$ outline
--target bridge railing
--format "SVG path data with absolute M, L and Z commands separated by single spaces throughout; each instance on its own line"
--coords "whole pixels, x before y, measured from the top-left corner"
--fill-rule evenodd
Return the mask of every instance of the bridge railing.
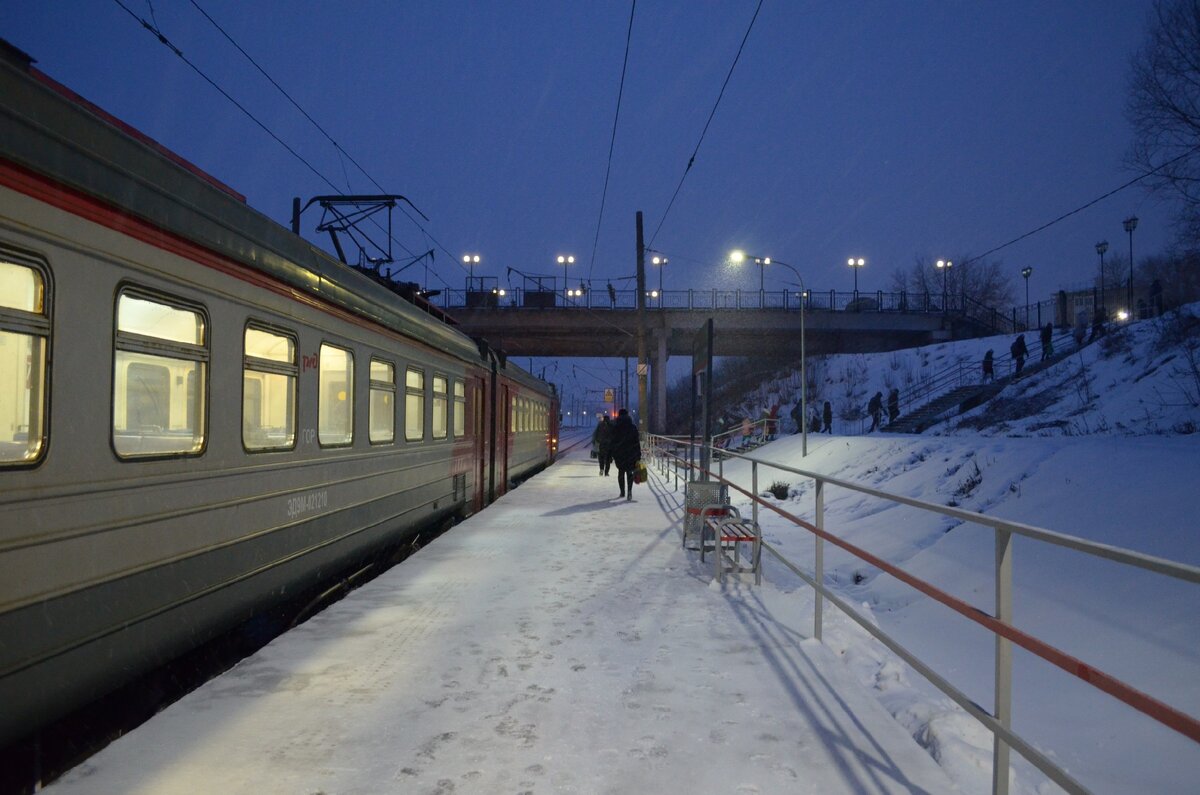
M 711 450 L 718 471 L 704 471 L 694 462 L 700 459 L 686 439 L 650 436 L 646 444 L 663 477 L 674 475 L 675 483 L 702 478 L 720 481 L 752 501 L 752 519 L 757 522 L 761 506 L 810 533 L 814 541 L 812 570 L 808 572 L 786 558 L 778 547 L 764 540 L 761 547 L 815 590 L 813 636 L 821 641 L 824 604 L 827 600 L 891 650 L 993 733 L 993 795 L 1007 795 L 1009 788 L 1009 749 L 1013 749 L 1068 793 L 1086 793 L 1090 791 L 1049 756 L 1011 729 L 1014 644 L 1111 696 L 1196 743 L 1200 743 L 1200 721 L 1020 629 L 1013 624 L 1013 542 L 1015 535 L 1196 585 L 1200 583 L 1200 568 L 964 509 L 932 503 L 813 472 L 725 450 Z M 845 541 L 825 528 L 825 508 L 832 488 L 849 490 L 874 499 L 949 517 L 990 530 L 994 538 L 994 612 L 989 613 L 895 566 L 876 554 Z M 886 573 L 992 633 L 995 640 L 994 691 L 993 712 L 989 712 L 858 611 L 850 601 L 827 586 L 824 568 L 824 546 L 826 541 Z M 759 466 L 804 477 L 815 482 L 813 522 L 809 522 L 759 497 Z M 750 489 L 724 476 L 724 460 L 739 459 L 750 464 Z
M 964 315 L 964 303 L 960 296 L 944 296 L 933 293 L 866 291 L 810 291 L 805 297 L 798 290 L 734 290 L 714 288 L 679 290 L 647 290 L 646 307 L 651 311 L 670 309 L 687 310 L 753 310 L 768 309 L 800 312 L 802 304 L 808 312 L 873 312 L 935 314 L 944 312 Z M 494 291 L 444 290 L 427 298 L 431 303 L 443 309 L 468 308 L 522 309 L 575 308 L 598 310 L 631 310 L 637 307 L 637 290 L 571 289 L 570 294 L 561 290 L 532 290 L 517 288 L 500 293 L 498 288 Z M 972 305 L 967 298 L 967 315 L 974 317 L 986 315 L 997 328 L 1011 327 L 1011 321 L 1003 315 L 980 305 Z

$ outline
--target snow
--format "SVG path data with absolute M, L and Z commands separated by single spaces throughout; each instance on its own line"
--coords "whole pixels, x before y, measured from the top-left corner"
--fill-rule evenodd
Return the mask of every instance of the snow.
M 50 788 L 53 792 L 192 793 L 707 792 L 892 793 L 956 791 L 948 777 L 827 647 L 807 638 L 811 617 L 781 618 L 796 600 L 783 593 L 729 581 L 724 588 L 709 585 L 709 569 L 679 545 L 682 496 L 654 479 L 629 502 L 617 498 L 617 477 L 599 477 L 584 447 L 397 566 L 177 703 L 66 775 Z
M 654 475 L 632 503 L 615 499 L 615 478 L 596 477 L 592 463 L 577 452 L 390 571 L 183 700 L 70 773 L 53 787 L 62 792 L 797 792 L 991 792 L 991 734 L 855 623 L 826 604 L 822 642 L 812 639 L 812 590 L 767 555 L 763 586 L 710 583 L 710 569 L 678 544 L 683 493 Z M 1173 339 L 1167 321 L 1141 322 L 1007 388 L 993 402 L 920 435 L 810 436 L 807 458 L 799 436 L 787 436 L 752 453 L 757 458 L 1200 566 L 1200 415 L 1187 368 L 1197 335 Z M 1015 625 L 1195 717 L 1200 713 L 1200 593 L 1196 585 L 1019 537 L 1014 542 Z M 1018 648 L 1014 652 L 1014 729 L 1095 793 L 1191 793 L 1200 777 L 1200 746 Z M 991 529 L 830 487 L 826 495 L 826 529 L 988 612 L 992 612 L 994 540 Z M 994 641 L 990 633 L 846 553 L 826 545 L 826 584 L 987 710 L 993 700 Z M 818 391 L 843 400 L 837 411 L 852 414 L 852 401 L 957 361 L 974 368 L 985 350 L 1007 351 L 1008 337 L 825 360 Z M 765 538 L 802 569 L 812 570 L 812 536 L 769 511 L 762 511 Z M 790 484 L 783 509 L 813 521 L 812 480 L 760 466 L 760 490 L 776 479 Z M 1013 752 L 1012 793 L 1037 795 L 1060 791 Z M 745 398 L 747 414 L 778 401 L 789 408 L 796 379 L 786 376 Z M 749 464 L 727 461 L 724 475 L 749 487 Z M 745 517 L 751 503 L 734 499 Z

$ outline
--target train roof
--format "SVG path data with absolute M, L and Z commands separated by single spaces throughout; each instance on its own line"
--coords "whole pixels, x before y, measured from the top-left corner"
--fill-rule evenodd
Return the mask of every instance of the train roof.
M 30 57 L 0 39 L 0 157 L 142 219 L 169 232 L 268 275 L 285 284 L 464 360 L 479 363 L 482 348 L 466 335 L 437 320 L 367 276 L 346 265 L 246 204 L 243 196 L 155 142 L 62 86 L 32 66 Z

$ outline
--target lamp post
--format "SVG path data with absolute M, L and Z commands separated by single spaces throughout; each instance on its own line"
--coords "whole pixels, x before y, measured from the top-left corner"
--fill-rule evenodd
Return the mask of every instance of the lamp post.
M 755 263 L 760 266 L 760 294 L 764 291 L 765 279 L 765 266 L 771 264 L 771 258 L 752 257 Z M 729 259 L 732 263 L 740 264 L 750 258 L 743 250 L 735 250 L 730 252 Z
M 1133 233 L 1138 223 L 1139 219 L 1135 216 L 1131 216 L 1123 221 L 1123 225 L 1129 236 L 1129 277 L 1127 295 L 1127 310 L 1130 317 L 1135 317 L 1133 303 L 1133 272 L 1134 268 L 1133 251 Z
M 567 266 L 574 263 L 575 259 L 573 255 L 557 255 L 557 262 L 564 266 L 564 296 L 568 295 L 569 291 L 567 287 Z
M 652 257 L 651 261 L 653 265 L 658 266 L 659 272 L 659 286 L 658 295 L 660 298 L 660 307 L 661 305 L 661 297 L 663 294 L 663 267 L 670 261 L 666 256 L 656 255 Z
M 470 290 L 472 286 L 474 278 L 473 273 L 473 269 L 474 265 L 480 263 L 481 259 L 480 254 L 464 254 L 462 259 L 463 263 L 467 265 L 469 269 L 468 290 Z
M 854 293 L 855 299 L 857 299 L 858 289 L 857 281 L 858 275 L 858 270 L 862 268 L 865 264 L 865 258 L 848 258 L 848 265 L 852 268 L 854 275 Z
M 1027 266 L 1021 270 L 1021 274 L 1025 281 L 1026 303 L 1025 309 L 1026 321 L 1026 330 L 1029 326 L 1029 279 L 1033 271 L 1032 267 Z
M 796 268 L 786 263 L 767 257 L 755 257 L 754 260 L 763 267 L 768 264 L 780 265 L 791 270 L 797 279 L 801 288 L 801 296 L 800 317 L 801 321 L 800 332 L 801 372 L 801 402 L 802 418 L 801 422 L 802 446 L 802 457 L 807 457 L 807 430 L 808 426 L 805 333 L 805 300 L 807 296 L 807 290 L 802 277 Z M 730 253 L 730 259 L 735 262 L 742 262 L 748 257 L 743 251 L 735 251 Z
M 1100 286 L 1099 309 L 1101 321 L 1103 324 L 1107 319 L 1105 289 L 1104 256 L 1109 246 L 1108 242 L 1105 240 L 1096 244 L 1095 248 L 1100 258 Z
M 943 314 L 947 313 L 948 285 L 948 273 L 953 265 L 952 261 L 940 259 L 936 261 L 936 268 L 942 271 L 943 275 L 943 300 L 942 304 Z

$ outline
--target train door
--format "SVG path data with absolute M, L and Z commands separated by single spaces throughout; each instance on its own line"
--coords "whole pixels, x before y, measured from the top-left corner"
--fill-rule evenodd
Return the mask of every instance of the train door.
M 511 445 L 513 406 L 513 399 L 509 385 L 502 385 L 500 406 L 497 415 L 498 431 L 497 438 L 498 480 L 497 493 L 507 493 L 509 480 L 509 456 Z
M 485 423 L 484 399 L 486 380 L 482 378 L 471 378 L 470 383 L 471 395 L 470 399 L 472 444 L 475 471 L 474 476 L 475 483 L 471 509 L 476 512 L 483 509 L 487 485 L 486 477 L 487 441 Z

